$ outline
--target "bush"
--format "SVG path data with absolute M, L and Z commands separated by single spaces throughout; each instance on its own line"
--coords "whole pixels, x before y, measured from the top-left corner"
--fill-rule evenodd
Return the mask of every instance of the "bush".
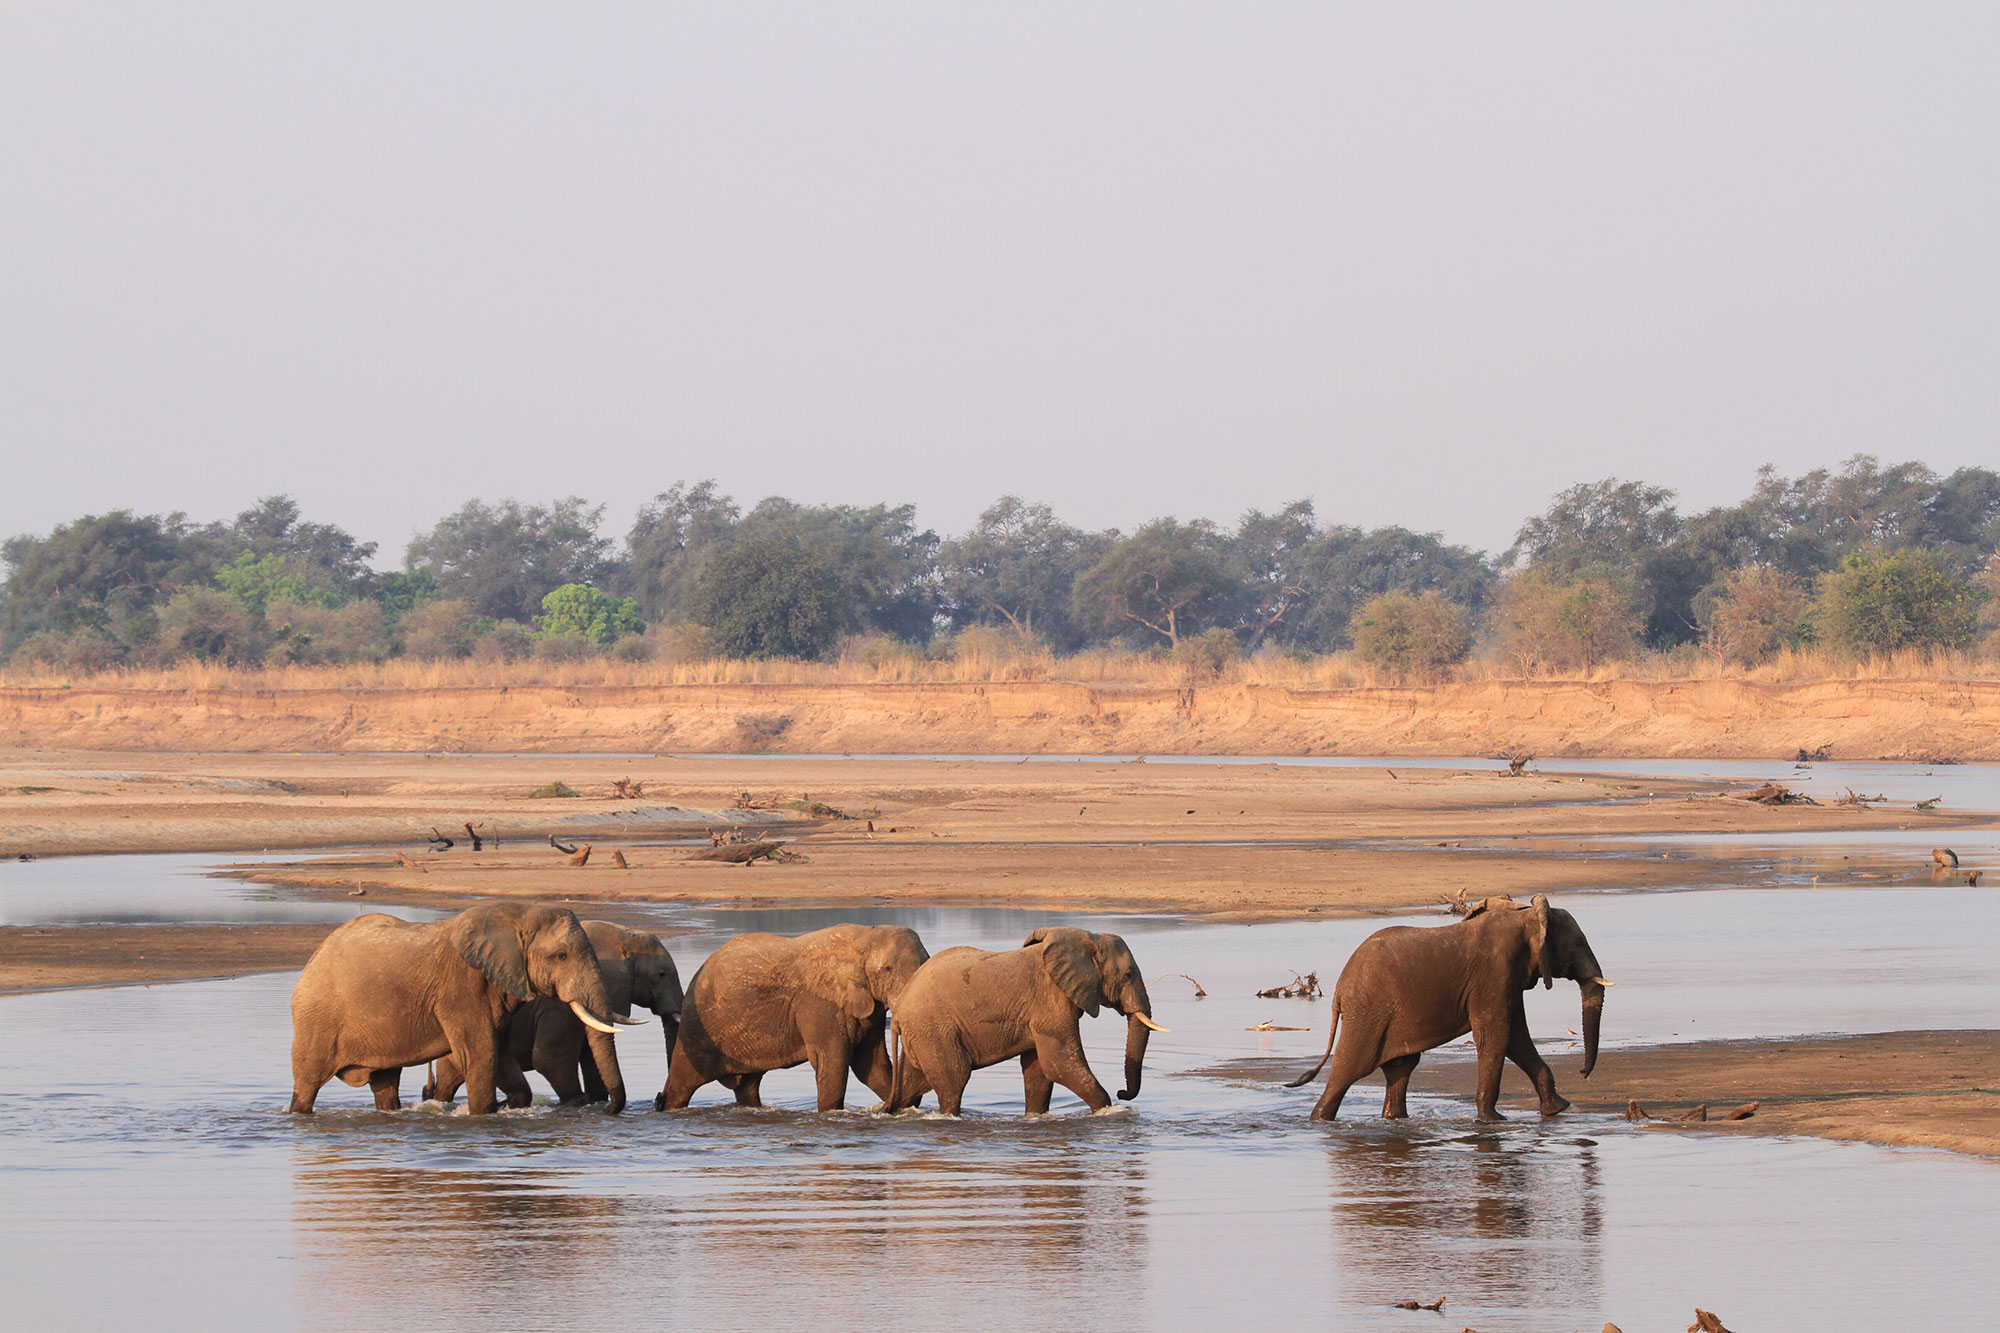
M 544 798 L 576 798 L 580 796 L 579 792 L 561 780 L 554 780 L 533 790 L 528 794 L 531 799 Z
M 1532 570 L 1508 581 L 1501 589 L 1495 614 L 1501 653 L 1523 673 L 1586 670 L 1636 654 L 1644 621 L 1637 591 L 1629 577 L 1597 567 L 1559 580 Z
M 275 640 L 272 652 L 282 661 L 304 664 L 341 664 L 359 661 L 380 661 L 387 654 L 382 607 L 371 601 L 355 601 L 334 609 L 312 601 L 296 601 L 286 596 L 272 596 L 266 607 L 266 620 Z
M 600 643 L 593 638 L 579 633 L 536 634 L 532 643 L 533 656 L 537 661 L 558 662 L 572 662 L 589 660 L 600 656 Z
M 675 664 L 706 661 L 716 657 L 711 633 L 705 626 L 689 623 L 650 626 L 642 639 L 651 660 Z
M 251 612 L 235 597 L 216 588 L 191 585 L 175 593 L 160 610 L 159 653 L 167 659 L 191 658 L 203 662 L 219 662 L 231 665 L 254 665 L 262 660 L 263 645 Z
M 471 656 L 478 662 L 516 662 L 526 660 L 533 654 L 536 646 L 535 636 L 529 628 L 513 620 L 503 620 L 496 623 L 482 618 L 476 627 L 477 633 L 472 643 Z
M 1179 663 L 1191 679 L 1215 680 L 1243 658 L 1241 644 L 1234 631 L 1216 626 L 1199 635 L 1183 639 L 1172 651 L 1172 658 Z
M 1356 653 L 1369 665 L 1402 679 L 1437 680 L 1467 656 L 1472 642 L 1465 609 L 1435 590 L 1416 595 L 1403 591 L 1391 591 L 1370 599 L 1359 608 L 1351 624 Z
M 1698 599 L 1698 613 L 1709 650 L 1725 661 L 1753 667 L 1786 649 L 1799 647 L 1807 636 L 1811 598 L 1805 586 L 1792 574 L 1774 567 L 1757 566 L 1735 570 L 1715 591 L 1715 596 Z
M 67 633 L 44 631 L 34 634 L 22 643 L 13 655 L 19 660 L 79 673 L 96 673 L 110 670 L 125 663 L 127 654 L 124 645 L 107 631 L 93 627 L 83 627 Z
M 756 715 L 739 715 L 735 725 L 736 738 L 739 749 L 744 752 L 762 751 L 771 747 L 790 729 L 793 720 L 788 714 Z
M 617 640 L 608 651 L 608 656 L 615 661 L 627 663 L 647 662 L 653 659 L 655 645 L 651 638 L 645 635 L 628 635 Z
M 1969 642 L 1981 599 L 1973 585 L 1951 577 L 1928 554 L 1912 549 L 1884 554 L 1866 551 L 1849 554 L 1840 569 L 1821 576 L 1819 594 L 1813 613 L 1818 641 L 1834 651 L 1857 657 L 1888 654 L 1903 649 L 1958 648 Z
M 479 619 L 469 602 L 459 599 L 433 599 L 418 602 L 402 615 L 397 627 L 403 655 L 423 660 L 463 658 L 471 654 L 476 637 Z

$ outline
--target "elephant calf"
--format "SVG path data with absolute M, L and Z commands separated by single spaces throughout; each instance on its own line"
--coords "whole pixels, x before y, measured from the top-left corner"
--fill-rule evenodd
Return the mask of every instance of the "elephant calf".
M 930 955 L 915 932 L 905 927 L 841 924 L 794 938 L 762 933 L 739 935 L 716 950 L 698 971 L 688 989 L 666 1085 L 654 1104 L 660 1110 L 685 1108 L 697 1090 L 712 1080 L 731 1088 L 739 1105 L 761 1105 L 760 1085 L 764 1073 L 810 1061 L 816 1074 L 818 1110 L 842 1109 L 850 1070 L 885 1102 L 890 1092 L 890 1068 L 885 1039 L 886 1014 Z
M 543 996 L 553 997 L 574 1011 L 609 1057 L 612 1010 L 590 941 L 572 912 L 544 904 L 500 902 L 477 905 L 440 922 L 412 923 L 381 913 L 366 914 L 341 925 L 323 940 L 304 966 L 292 996 L 294 1088 L 290 1111 L 312 1113 L 319 1089 L 331 1078 L 372 1087 L 378 1109 L 397 1109 L 401 1069 L 454 1054 L 464 1072 L 469 1110 L 477 1114 L 495 1111 L 500 1028 L 515 1005 Z
M 1287 1086 L 1304 1086 L 1333 1058 L 1326 1090 L 1312 1111 L 1313 1120 L 1333 1120 L 1349 1087 L 1379 1067 L 1387 1078 L 1383 1117 L 1404 1118 L 1408 1083 L 1424 1052 L 1471 1032 L 1478 1050 L 1477 1116 L 1482 1121 L 1500 1120 L 1497 1103 L 1504 1061 L 1510 1059 L 1535 1083 L 1542 1115 L 1558 1114 L 1570 1105 L 1556 1093 L 1552 1072 L 1536 1050 L 1526 1022 L 1522 996 L 1539 978 L 1546 989 L 1557 975 L 1578 981 L 1581 990 L 1584 1045 L 1583 1078 L 1593 1071 L 1598 1047 L 1605 979 L 1583 932 L 1569 912 L 1551 908 L 1545 895 L 1536 895 L 1528 906 L 1495 897 L 1473 907 L 1464 920 L 1444 927 L 1388 927 L 1366 938 L 1344 966 L 1335 987 L 1328 1046 L 1318 1066 Z
M 1047 1113 L 1054 1085 L 1060 1082 L 1096 1112 L 1111 1102 L 1087 1064 L 1079 1032 L 1080 1018 L 1108 1005 L 1128 1018 L 1123 1101 L 1138 1096 L 1149 1031 L 1169 1031 L 1152 1022 L 1149 997 L 1135 960 L 1121 936 L 1047 927 L 1031 933 L 1021 949 L 996 953 L 963 946 L 938 954 L 917 973 L 894 1008 L 892 1031 L 896 1046 L 894 1092 L 887 1105 L 893 1111 L 917 1105 L 926 1091 L 936 1090 L 942 1112 L 957 1116 L 971 1071 L 1020 1057 L 1028 1114 Z
M 587 1028 L 566 1005 L 544 996 L 513 1011 L 503 1033 L 498 1081 L 510 1107 L 528 1106 L 532 1099 L 524 1070 L 532 1069 L 546 1077 L 561 1103 L 606 1102 L 611 1115 L 620 1113 L 626 1102 L 624 1080 L 614 1052 L 600 1060 Z M 603 921 L 587 920 L 580 923 L 591 943 L 614 1017 L 626 1017 L 635 1004 L 659 1017 L 669 1058 L 675 1043 L 684 993 L 675 963 L 658 937 Z M 425 1097 L 450 1102 L 463 1080 L 457 1061 L 448 1055 L 436 1062 L 433 1082 L 424 1089 Z

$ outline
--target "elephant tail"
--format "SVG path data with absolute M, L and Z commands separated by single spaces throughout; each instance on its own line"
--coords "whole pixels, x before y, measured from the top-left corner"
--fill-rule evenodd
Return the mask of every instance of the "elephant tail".
M 1332 1004 L 1328 1042 L 1320 1060 L 1310 1071 L 1285 1085 L 1288 1089 L 1302 1087 L 1317 1077 L 1327 1062 L 1333 1049 L 1340 1020 L 1339 995 L 1337 989 Z

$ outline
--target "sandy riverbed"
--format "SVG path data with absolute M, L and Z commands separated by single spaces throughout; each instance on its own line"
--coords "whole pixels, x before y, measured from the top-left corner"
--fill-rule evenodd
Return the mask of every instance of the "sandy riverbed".
M 499 895 L 572 899 L 614 916 L 619 902 L 969 904 L 1166 911 L 1245 921 L 1434 906 L 1441 893 L 1516 893 L 1799 882 L 1812 873 L 1880 882 L 1928 875 L 1914 857 L 1771 865 L 1768 856 L 1694 855 L 1648 840 L 1690 834 L 1935 830 L 1940 838 L 1985 818 L 1882 807 L 1759 806 L 1734 798 L 1723 784 L 1422 769 L 1099 763 L 1052 765 L 961 761 L 124 754 L 16 751 L 0 758 L 0 854 L 37 856 L 120 851 L 244 851 L 274 848 L 362 848 L 247 867 L 243 875 L 313 894 L 440 905 Z M 1628 1097 L 1669 1114 L 1694 1102 L 1764 1102 L 1752 1129 L 1995 1152 L 2000 1142 L 2000 1037 L 1946 1032 L 1894 1044 L 1878 1036 L 1791 1044 L 1715 1043 L 1620 1054 L 1575 1099 L 1593 1109 L 1622 1109 Z M 330 926 L 180 926 L 0 929 L 0 991 L 160 981 L 296 968 Z M 689 861 L 682 840 L 733 822 L 762 823 L 803 860 L 739 866 Z M 465 821 L 501 838 L 499 848 L 424 851 L 430 829 L 461 833 Z M 597 847 L 587 866 L 572 868 L 545 842 L 550 832 Z M 571 799 L 529 795 L 554 780 L 583 793 Z M 643 783 L 641 798 L 613 799 L 615 778 Z M 1420 1081 L 1454 1077 L 1447 1061 L 1419 1072 Z

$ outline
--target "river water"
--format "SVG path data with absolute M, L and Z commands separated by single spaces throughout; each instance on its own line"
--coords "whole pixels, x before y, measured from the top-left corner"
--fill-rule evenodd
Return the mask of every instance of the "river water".
M 329 1085 L 314 1118 L 287 1117 L 290 975 L 1 997 L 0 1278 L 10 1328 L 94 1324 L 345 1327 L 364 1322 L 923 1328 L 1104 1322 L 1148 1328 L 1236 1326 L 1507 1330 L 1684 1327 L 1698 1303 L 1740 1329 L 1989 1326 L 2000 1301 L 2000 1163 L 1937 1152 L 1759 1137 L 1648 1132 L 1608 1117 L 1516 1114 L 1496 1128 L 1470 1121 L 1471 1067 L 1456 1094 L 1414 1098 L 1409 1122 L 1372 1120 L 1380 1095 L 1363 1085 L 1333 1127 L 1304 1120 L 1316 1092 L 1193 1072 L 1262 1054 L 1303 1073 L 1325 1042 L 1327 1003 L 1255 999 L 1253 991 L 1316 969 L 1327 980 L 1378 920 L 1211 926 L 1162 917 L 1070 917 L 980 909 L 661 910 L 657 921 L 686 975 L 721 941 L 744 929 L 800 932 L 840 919 L 909 923 L 931 946 L 1013 947 L 1034 926 L 1061 922 L 1124 933 L 1148 974 L 1161 1021 L 1138 1102 L 1094 1118 L 1059 1089 L 1051 1117 L 1024 1118 L 1012 1065 L 974 1075 L 965 1118 L 812 1113 L 809 1072 L 771 1075 L 763 1111 L 734 1108 L 712 1087 L 684 1114 L 650 1112 L 666 1061 L 652 1028 L 620 1038 L 634 1108 L 622 1117 L 545 1106 L 476 1119 L 430 1106 L 380 1115 L 363 1090 Z M 2000 895 L 1958 884 L 1906 883 L 1566 897 L 1611 975 L 1603 1062 L 1631 1044 L 1825 1032 L 1992 1026 L 2000 1005 Z M 118 856 L 0 868 L 0 902 L 25 919 L 48 920 L 53 898 L 21 873 L 61 868 L 63 883 L 101 882 L 108 898 L 68 919 L 206 920 L 266 909 L 246 886 L 191 887 L 192 858 Z M 1530 1020 L 1565 1090 L 1578 1087 L 1575 988 L 1530 994 Z M 1112 1017 L 1085 1024 L 1099 1076 L 1116 1082 L 1123 1026 Z M 1441 1297 L 1443 1316 L 1392 1309 L 1392 1301 Z M 1308 1031 L 1252 1032 L 1265 1019 Z M 268 905 L 344 912 L 345 903 Z

